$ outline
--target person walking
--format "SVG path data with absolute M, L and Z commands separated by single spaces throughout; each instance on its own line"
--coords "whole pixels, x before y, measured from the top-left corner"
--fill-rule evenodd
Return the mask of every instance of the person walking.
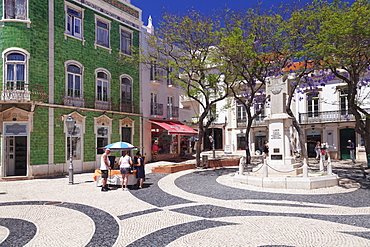
M 322 143 L 321 146 L 321 150 L 320 148 L 321 152 L 321 157 L 322 161 L 325 161 L 326 159 L 327 153 L 326 148 L 327 150 L 327 147 L 325 143 Z
M 107 183 L 108 175 L 108 170 L 111 169 L 110 162 L 109 158 L 108 157 L 111 151 L 110 149 L 106 149 L 102 156 L 101 157 L 101 164 L 100 168 L 101 172 L 101 175 L 103 179 L 102 183 L 102 187 L 101 191 L 105 192 L 109 190 L 108 187 Z
M 357 163 L 355 161 L 355 147 L 354 143 L 350 140 L 348 140 L 348 144 L 347 148 L 348 148 L 350 153 L 350 157 L 353 163 Z
M 132 160 L 129 154 L 130 154 L 129 151 L 125 151 L 125 155 L 120 157 L 120 158 L 119 162 L 120 172 L 122 176 L 122 190 L 128 191 L 129 189 L 127 188 L 128 182 L 128 177 L 130 173 L 130 169 L 132 165 Z
M 269 148 L 268 141 L 266 141 L 265 140 L 263 150 L 265 160 L 269 155 Z
M 321 151 L 321 145 L 320 141 L 317 141 L 315 148 L 316 155 L 316 159 L 320 159 Z
M 136 165 L 136 177 L 139 181 L 139 189 L 141 189 L 143 188 L 143 184 L 145 177 L 145 170 L 144 165 L 145 167 L 144 159 L 140 153 L 139 151 L 136 155 L 137 157 L 137 161 L 138 163 Z

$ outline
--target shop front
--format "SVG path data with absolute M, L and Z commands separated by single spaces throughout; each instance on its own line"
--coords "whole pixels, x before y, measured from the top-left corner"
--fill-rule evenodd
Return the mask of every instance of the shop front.
M 160 160 L 167 160 L 185 155 L 189 153 L 191 149 L 191 143 L 192 137 L 198 135 L 198 132 L 191 128 L 185 125 L 180 122 L 174 121 L 169 121 L 151 120 L 151 145 L 152 159 L 153 161 Z

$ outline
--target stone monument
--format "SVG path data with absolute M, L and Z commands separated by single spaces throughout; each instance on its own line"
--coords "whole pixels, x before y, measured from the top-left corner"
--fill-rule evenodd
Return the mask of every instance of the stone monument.
M 242 158 L 239 167 L 239 171 L 235 174 L 234 181 L 260 187 L 273 188 L 296 189 L 314 189 L 334 186 L 338 185 L 338 176 L 332 173 L 331 163 L 329 162 L 326 175 L 322 172 L 316 173 L 308 173 L 307 161 L 304 159 L 303 164 L 297 164 L 295 159 L 291 153 L 292 146 L 291 133 L 293 132 L 292 119 L 286 112 L 286 97 L 289 92 L 289 84 L 285 76 L 279 77 L 272 77 L 266 86 L 266 91 L 271 101 L 271 114 L 265 118 L 269 129 L 269 134 L 268 138 L 269 144 L 269 156 L 265 159 L 263 163 L 256 167 L 250 172 L 244 173 L 244 162 Z
M 269 129 L 268 133 L 269 151 L 269 155 L 267 158 L 267 164 L 271 167 L 268 171 L 269 174 L 296 175 L 302 173 L 301 169 L 295 169 L 301 166 L 301 164 L 296 164 L 296 159 L 292 156 L 291 151 L 292 150 L 290 137 L 293 130 L 292 121 L 291 117 L 286 112 L 286 96 L 289 92 L 289 85 L 287 81 L 287 77 L 280 76 L 271 78 L 270 79 L 266 86 L 266 90 L 267 94 L 270 98 L 270 104 L 271 114 L 264 119 L 267 124 Z

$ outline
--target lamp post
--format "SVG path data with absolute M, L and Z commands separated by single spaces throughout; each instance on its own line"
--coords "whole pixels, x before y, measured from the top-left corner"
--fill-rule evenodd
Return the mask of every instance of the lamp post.
M 215 159 L 215 142 L 214 129 L 215 125 L 213 121 L 212 126 L 212 145 L 213 159 Z
M 73 171 L 72 153 L 72 135 L 75 128 L 75 123 L 76 123 L 74 119 L 70 114 L 66 120 L 66 125 L 68 132 L 68 133 L 70 137 L 70 152 L 69 159 L 70 157 L 69 172 L 69 183 L 70 185 L 74 184 Z

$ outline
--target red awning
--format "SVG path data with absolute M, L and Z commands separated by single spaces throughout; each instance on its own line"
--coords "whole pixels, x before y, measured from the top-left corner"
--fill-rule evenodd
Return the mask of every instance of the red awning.
M 165 129 L 172 135 L 197 135 L 198 133 L 197 131 L 185 125 L 180 122 L 169 121 L 151 120 L 149 120 L 153 123 Z

